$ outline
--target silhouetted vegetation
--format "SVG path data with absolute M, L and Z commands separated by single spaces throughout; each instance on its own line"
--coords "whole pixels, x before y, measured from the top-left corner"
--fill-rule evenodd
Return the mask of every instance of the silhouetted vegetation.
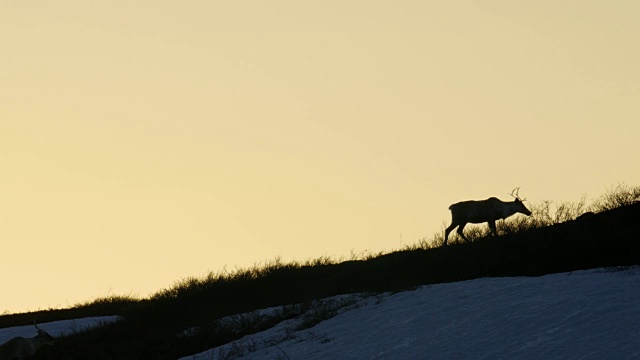
M 598 267 L 625 266 L 640 264 L 640 188 L 620 185 L 588 206 L 584 199 L 577 203 L 554 203 L 546 201 L 530 204 L 532 217 L 518 216 L 498 224 L 498 237 L 489 236 L 487 225 L 467 228 L 467 243 L 453 236 L 448 247 L 440 247 L 444 237 L 441 233 L 400 250 L 341 262 L 326 257 L 304 262 L 284 262 L 277 259 L 260 266 L 228 272 L 212 273 L 204 278 L 188 278 L 145 299 L 112 296 L 66 309 L 0 316 L 0 327 L 31 324 L 34 319 L 41 323 L 54 320 L 103 315 L 121 315 L 126 320 L 57 340 L 56 346 L 36 354 L 39 359 L 173 359 L 205 350 L 270 327 L 281 321 L 304 314 L 315 300 L 339 294 L 399 291 L 421 285 L 464 280 L 490 276 L 533 276 Z M 229 316 L 278 305 L 289 305 L 273 315 L 242 318 L 231 325 L 224 319 Z M 327 307 L 309 320 L 310 324 L 331 316 L 335 308 Z

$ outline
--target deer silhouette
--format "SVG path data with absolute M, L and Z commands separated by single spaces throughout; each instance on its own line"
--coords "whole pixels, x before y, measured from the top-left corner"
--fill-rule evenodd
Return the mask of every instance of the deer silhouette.
M 452 214 L 452 223 L 445 231 L 444 247 L 447 243 L 449 234 L 455 227 L 458 227 L 457 232 L 463 239 L 468 240 L 464 235 L 463 230 L 467 223 L 482 223 L 487 222 L 491 232 L 494 236 L 497 235 L 495 221 L 501 219 L 505 219 L 517 213 L 521 213 L 530 216 L 532 212 L 522 203 L 527 199 L 521 199 L 518 194 L 519 188 L 516 188 L 510 193 L 516 200 L 507 202 L 502 201 L 494 197 L 489 198 L 485 200 L 474 200 L 459 202 L 451 205 L 449 208 Z

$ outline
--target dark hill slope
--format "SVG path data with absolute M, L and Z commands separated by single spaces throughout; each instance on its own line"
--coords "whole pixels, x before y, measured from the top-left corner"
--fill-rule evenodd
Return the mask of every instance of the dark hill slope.
M 338 294 L 364 292 L 396 291 L 420 285 L 463 280 L 491 276 L 531 276 L 598 267 L 640 265 L 640 203 L 582 217 L 576 220 L 552 226 L 524 231 L 494 238 L 482 239 L 472 243 L 451 245 L 445 248 L 400 251 L 366 260 L 308 266 L 279 263 L 256 272 L 245 272 L 230 277 L 188 282 L 143 301 L 134 301 L 116 306 L 110 303 L 109 311 L 123 315 L 127 321 L 66 339 L 48 353 L 39 357 L 52 359 L 64 355 L 67 359 L 81 358 L 104 359 L 114 358 L 127 359 L 149 358 L 168 359 L 202 350 L 244 335 L 216 333 L 208 339 L 196 342 L 175 336 L 182 330 L 191 326 L 206 324 L 225 316 L 272 306 L 304 302 Z M 50 313 L 22 314 L 12 320 L 30 324 L 36 314 L 40 323 L 56 317 L 56 311 Z M 83 314 L 100 315 L 105 309 L 97 306 L 77 309 L 62 310 L 67 318 L 82 310 Z

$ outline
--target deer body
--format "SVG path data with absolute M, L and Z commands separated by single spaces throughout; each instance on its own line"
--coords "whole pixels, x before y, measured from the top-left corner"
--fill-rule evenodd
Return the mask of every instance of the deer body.
M 526 215 L 531 215 L 531 212 L 524 206 L 523 201 L 516 194 L 515 201 L 505 202 L 493 197 L 483 200 L 475 200 L 459 202 L 451 205 L 449 208 L 452 214 L 452 223 L 445 231 L 444 245 L 447 246 L 448 237 L 449 233 L 456 227 L 458 227 L 457 233 L 464 239 L 469 240 L 463 235 L 463 230 L 467 223 L 482 223 L 487 222 L 493 236 L 497 235 L 495 221 L 500 219 L 504 219 L 517 213 L 522 213 Z
M 53 345 L 54 339 L 52 336 L 36 326 L 38 333 L 35 337 L 28 338 L 20 337 L 15 337 L 0 346 L 0 359 L 5 360 L 18 360 L 31 359 L 37 350 L 42 346 L 46 344 Z

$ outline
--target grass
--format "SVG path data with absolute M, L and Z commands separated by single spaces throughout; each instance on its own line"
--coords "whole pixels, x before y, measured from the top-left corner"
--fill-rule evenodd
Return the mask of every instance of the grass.
M 535 276 L 558 272 L 609 266 L 624 266 L 640 264 L 640 234 L 637 226 L 640 221 L 640 188 L 620 185 L 587 206 L 583 199 L 577 203 L 554 203 L 546 201 L 529 205 L 533 217 L 516 216 L 498 224 L 498 237 L 490 237 L 486 226 L 476 226 L 465 229 L 469 241 L 465 242 L 454 236 L 447 247 L 441 247 L 443 234 L 438 233 L 431 238 L 389 253 L 354 256 L 350 260 L 340 261 L 325 257 L 303 262 L 284 262 L 278 259 L 250 268 L 212 273 L 203 278 L 188 278 L 143 300 L 125 296 L 110 296 L 64 309 L 0 316 L 0 327 L 31 324 L 35 318 L 40 323 L 49 321 L 99 315 L 121 315 L 126 320 L 61 339 L 56 346 L 37 354 L 37 359 L 172 359 L 231 342 L 245 335 L 266 329 L 284 320 L 308 314 L 308 327 L 336 313 L 333 305 L 316 307 L 316 312 L 308 311 L 315 300 L 341 294 L 399 291 L 421 285 L 464 280 L 489 276 Z M 267 316 L 256 315 L 255 310 L 284 305 L 281 312 Z M 254 314 L 236 318 L 232 324 L 221 320 L 243 313 Z M 593 215 L 580 217 L 586 213 Z
M 300 339 L 300 332 L 336 315 L 345 308 L 351 308 L 362 297 L 358 296 L 345 296 L 326 299 L 316 300 L 299 304 L 283 306 L 274 309 L 260 310 L 225 318 L 215 322 L 212 327 L 218 329 L 227 327 L 241 334 L 254 333 L 265 329 L 255 329 L 256 324 L 268 324 L 267 329 L 278 324 L 284 324 L 279 330 L 259 340 L 253 339 L 241 339 L 217 348 L 217 349 L 209 354 L 212 359 L 233 359 L 262 348 L 275 346 L 284 341 L 294 339 Z M 304 336 L 315 336 L 317 340 L 326 342 L 330 340 L 325 336 L 319 336 L 304 332 Z

